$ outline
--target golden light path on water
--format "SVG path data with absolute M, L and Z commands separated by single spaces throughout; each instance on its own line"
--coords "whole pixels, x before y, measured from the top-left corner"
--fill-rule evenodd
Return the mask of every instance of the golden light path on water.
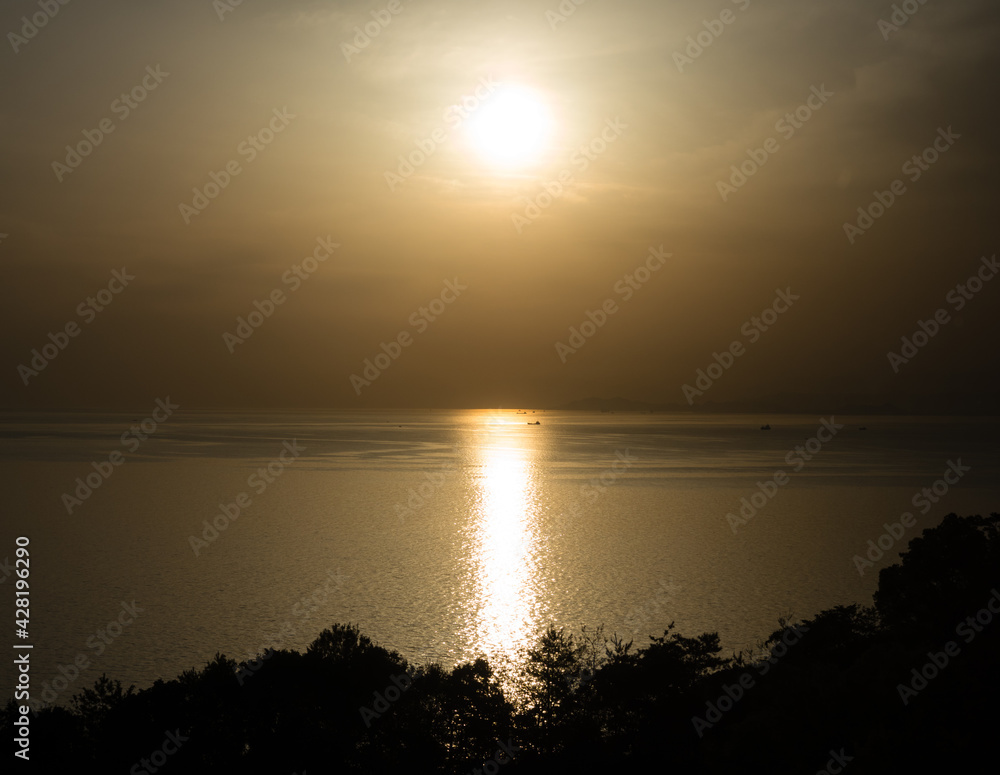
M 539 484 L 535 460 L 537 441 L 522 415 L 515 420 L 498 421 L 496 417 L 488 417 L 477 436 L 478 471 L 475 475 L 476 494 L 469 533 L 474 591 L 471 602 L 474 609 L 473 639 L 475 650 L 487 656 L 492 664 L 517 660 L 524 649 L 535 645 L 541 627 L 543 578 L 540 566 Z

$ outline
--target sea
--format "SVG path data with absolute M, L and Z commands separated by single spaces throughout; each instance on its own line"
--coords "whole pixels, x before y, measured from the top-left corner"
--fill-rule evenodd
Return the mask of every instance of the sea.
M 579 635 L 599 631 L 644 645 L 670 628 L 686 636 L 717 632 L 725 653 L 756 652 L 781 621 L 797 621 L 838 605 L 871 604 L 880 569 L 897 561 L 908 542 L 952 512 L 964 515 L 1000 512 L 1000 419 L 568 412 L 524 409 L 251 413 L 190 411 L 161 400 L 146 413 L 0 413 L 3 508 L 0 580 L 6 622 L 14 620 L 17 544 L 28 543 L 26 639 L 8 625 L 11 642 L 31 645 L 31 698 L 64 705 L 102 674 L 140 688 L 203 666 L 218 653 L 243 661 L 272 648 L 305 650 L 324 628 L 348 623 L 412 663 L 454 665 L 485 655 L 494 665 L 516 665 L 550 625 Z M 0 672 L 2 697 L 12 696 L 13 669 Z

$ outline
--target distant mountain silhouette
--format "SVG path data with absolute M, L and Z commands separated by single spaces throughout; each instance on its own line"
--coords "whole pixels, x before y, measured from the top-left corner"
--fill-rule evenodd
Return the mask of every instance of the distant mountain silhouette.
M 617 412 L 638 411 L 654 411 L 659 410 L 659 406 L 646 402 L 632 400 L 620 397 L 613 398 L 590 398 L 578 400 L 555 408 L 560 410 L 577 411 L 600 411 L 604 412 L 613 411 Z
M 689 406 L 685 401 L 667 402 L 650 402 L 621 397 L 607 398 L 590 397 L 551 407 L 550 410 L 580 411 L 747 414 L 828 414 L 851 415 L 887 415 L 1000 416 L 997 401 L 991 396 L 948 395 L 942 394 L 891 400 L 872 395 L 856 394 L 814 394 L 792 393 L 759 397 L 740 401 L 723 401 L 701 400 Z

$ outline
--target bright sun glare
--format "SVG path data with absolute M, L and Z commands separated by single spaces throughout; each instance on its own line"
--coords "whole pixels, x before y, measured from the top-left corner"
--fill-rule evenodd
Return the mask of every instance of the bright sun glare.
M 528 165 L 537 161 L 546 150 L 552 127 L 552 118 L 541 95 L 535 91 L 521 86 L 505 85 L 479 108 L 469 121 L 468 128 L 469 138 L 473 148 L 490 163 L 508 167 Z

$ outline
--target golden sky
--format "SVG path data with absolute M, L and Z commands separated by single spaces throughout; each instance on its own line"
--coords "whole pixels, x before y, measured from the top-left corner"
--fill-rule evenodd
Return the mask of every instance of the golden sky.
M 883 400 L 940 393 L 983 393 L 997 380 L 998 293 L 987 259 L 996 253 L 998 10 L 993 1 L 908 3 L 912 17 L 882 2 L 613 2 L 300 2 L 209 0 L 160 3 L 19 1 L 4 4 L 0 116 L 0 263 L 7 299 L 2 308 L 0 407 L 143 407 L 165 394 L 186 407 L 551 406 L 597 394 L 684 405 L 700 371 L 721 363 L 698 401 L 748 401 L 780 394 L 861 394 Z M 903 347 L 941 310 L 937 328 L 905 358 Z M 963 285 L 979 272 L 978 292 Z

